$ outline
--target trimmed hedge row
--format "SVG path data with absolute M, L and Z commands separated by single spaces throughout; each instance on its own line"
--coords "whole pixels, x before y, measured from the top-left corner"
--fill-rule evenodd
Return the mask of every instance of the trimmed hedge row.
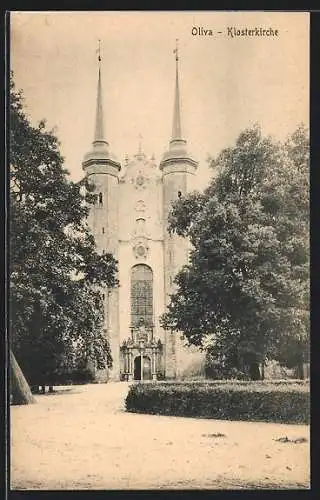
M 246 386 L 250 385 L 252 388 L 253 384 L 266 386 L 267 385 L 274 385 L 279 386 L 290 385 L 309 386 L 311 380 L 307 379 L 270 379 L 258 381 L 243 380 L 233 379 L 202 379 L 200 380 L 169 380 L 161 381 L 161 384 L 170 385 L 194 385 L 198 384 L 205 385 L 237 385 Z M 143 382 L 151 384 L 155 382 L 149 381 Z
M 126 409 L 130 412 L 188 417 L 209 418 L 228 420 L 263 421 L 270 422 L 309 424 L 309 418 L 310 405 L 308 384 L 295 384 L 279 385 L 257 382 L 246 382 L 246 385 L 226 381 L 226 383 L 215 384 L 209 383 L 164 383 L 160 382 L 147 384 L 141 383 L 130 386 L 126 401 Z

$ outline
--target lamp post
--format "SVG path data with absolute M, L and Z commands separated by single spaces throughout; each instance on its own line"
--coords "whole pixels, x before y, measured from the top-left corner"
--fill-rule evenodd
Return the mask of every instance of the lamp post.
M 143 355 L 144 345 L 144 341 L 142 338 L 139 343 L 140 344 L 140 348 L 141 364 L 140 362 L 141 366 L 141 381 L 143 381 Z

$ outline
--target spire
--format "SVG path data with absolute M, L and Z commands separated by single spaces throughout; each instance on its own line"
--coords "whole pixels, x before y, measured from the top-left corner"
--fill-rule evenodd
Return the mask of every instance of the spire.
M 102 41 L 98 40 L 98 47 L 97 51 L 98 55 L 98 65 L 99 69 L 98 78 L 97 99 L 96 110 L 96 114 L 95 131 L 93 144 L 98 143 L 102 143 L 100 142 L 106 143 L 104 136 L 104 126 L 103 113 L 102 94 L 101 71 L 101 42 Z
M 181 118 L 181 106 L 180 99 L 179 76 L 179 64 L 178 41 L 176 38 L 176 47 L 174 51 L 175 57 L 175 85 L 174 108 L 172 130 L 172 136 L 169 145 L 169 149 L 164 153 L 159 166 L 160 170 L 162 170 L 167 166 L 174 163 L 176 167 L 189 169 L 193 170 L 197 168 L 197 163 L 190 155 L 187 150 L 187 141 L 182 137 Z
M 175 88 L 174 111 L 173 119 L 172 134 L 172 141 L 178 140 L 182 140 L 181 127 L 181 118 L 180 101 L 179 78 L 179 68 L 178 64 L 179 62 L 178 43 L 178 39 L 176 39 L 176 47 L 174 51 L 176 63 L 176 71 Z
M 88 174 L 95 173 L 98 165 L 99 165 L 99 173 L 110 173 L 111 170 L 116 172 L 116 176 L 121 169 L 121 166 L 114 155 L 110 152 L 108 143 L 105 138 L 104 133 L 103 107 L 102 90 L 101 65 L 102 58 L 101 55 L 101 41 L 98 39 L 98 49 L 95 51 L 98 55 L 98 81 L 96 107 L 96 114 L 94 136 L 91 150 L 85 154 L 82 164 L 83 168 Z

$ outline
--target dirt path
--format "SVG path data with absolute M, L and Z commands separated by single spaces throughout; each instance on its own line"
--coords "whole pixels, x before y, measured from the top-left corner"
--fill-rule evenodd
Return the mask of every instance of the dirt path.
M 238 422 L 131 414 L 124 411 L 124 399 L 129 386 L 125 382 L 103 385 L 74 386 L 52 395 L 37 396 L 37 405 L 11 407 L 11 489 L 215 489 L 272 488 L 309 488 L 309 427 L 304 425 Z M 291 439 L 304 438 L 307 442 L 280 442 L 275 440 L 286 436 Z

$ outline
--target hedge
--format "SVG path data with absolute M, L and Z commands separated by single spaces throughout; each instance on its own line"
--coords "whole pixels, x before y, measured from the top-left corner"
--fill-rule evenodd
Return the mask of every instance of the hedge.
M 170 385 L 194 385 L 198 384 L 205 385 L 239 385 L 246 386 L 250 385 L 251 387 L 255 384 L 264 386 L 271 385 L 283 386 L 288 385 L 295 385 L 307 386 L 311 383 L 309 379 L 269 379 L 261 381 L 256 381 L 233 379 L 207 379 L 201 378 L 203 379 L 191 380 L 193 379 L 185 380 L 169 380 L 161 381 L 161 384 Z M 144 384 L 152 384 L 155 382 L 149 381 L 144 381 Z
M 235 420 L 258 421 L 303 424 L 309 423 L 309 412 L 310 408 L 309 393 L 309 385 L 305 383 L 285 383 L 245 382 L 215 381 L 215 383 L 173 382 L 140 383 L 130 386 L 126 401 L 126 409 L 130 412 L 187 417 L 210 418 L 225 420 Z

